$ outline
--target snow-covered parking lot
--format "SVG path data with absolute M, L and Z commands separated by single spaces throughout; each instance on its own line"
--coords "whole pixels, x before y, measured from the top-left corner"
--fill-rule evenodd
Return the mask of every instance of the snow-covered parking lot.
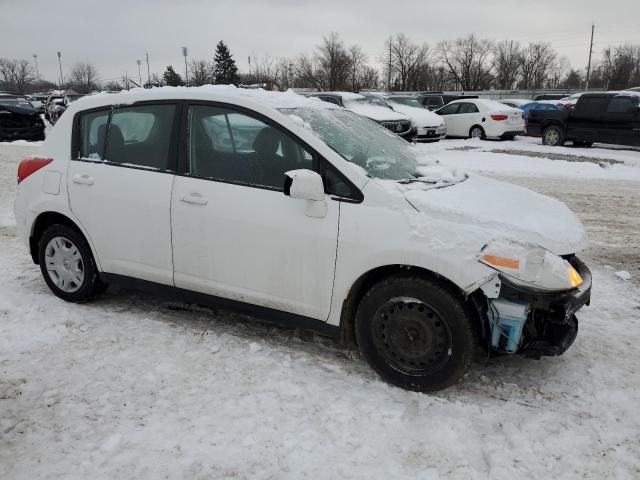
M 221 310 L 206 309 L 113 289 L 93 304 L 69 305 L 50 293 L 22 243 L 16 237 L 12 206 L 17 162 L 38 148 L 21 144 L 0 144 L 0 479 L 228 478 L 291 479 L 379 478 L 388 479 L 640 479 L 640 205 L 640 151 L 606 148 L 546 148 L 533 138 L 511 142 L 447 141 L 416 147 L 448 165 L 513 181 L 566 202 L 584 222 L 592 243 L 582 255 L 594 273 L 592 304 L 579 312 L 580 334 L 565 356 L 534 361 L 514 357 L 490 359 L 479 357 L 461 384 L 432 396 L 408 392 L 384 384 L 356 354 L 318 336 L 274 327 Z

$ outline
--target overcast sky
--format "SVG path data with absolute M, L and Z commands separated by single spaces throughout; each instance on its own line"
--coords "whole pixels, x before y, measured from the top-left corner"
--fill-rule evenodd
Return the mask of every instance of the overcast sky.
M 496 40 L 548 41 L 577 68 L 586 68 L 591 22 L 596 24 L 594 51 L 596 60 L 605 46 L 628 42 L 640 44 L 640 0 L 407 0 L 403 1 L 355 0 L 325 0 L 321 2 L 286 0 L 127 0 L 0 0 L 0 14 L 3 20 L 0 30 L 0 57 L 32 59 L 32 54 L 37 53 L 41 77 L 55 81 L 57 77 L 57 51 L 61 51 L 64 76 L 75 61 L 91 61 L 97 66 L 102 80 L 118 79 L 127 71 L 131 77 L 137 78 L 136 59 L 144 59 L 145 50 L 149 52 L 151 71 L 160 73 L 171 63 L 183 74 L 184 64 L 179 47 L 188 45 L 190 58 L 211 59 L 216 43 L 222 39 L 228 44 L 241 70 L 246 70 L 248 55 L 295 56 L 304 52 L 311 53 L 326 33 L 337 31 L 346 43 L 360 45 L 374 64 L 383 49 L 384 39 L 402 31 L 418 43 L 426 42 L 433 47 L 439 41 L 473 33 Z

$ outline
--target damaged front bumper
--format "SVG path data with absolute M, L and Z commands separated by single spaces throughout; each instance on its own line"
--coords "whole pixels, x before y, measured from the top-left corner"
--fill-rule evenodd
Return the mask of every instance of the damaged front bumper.
M 578 271 L 584 282 L 577 288 L 560 292 L 550 292 L 511 283 L 507 278 L 501 278 L 502 283 L 499 298 L 494 300 L 489 299 L 486 317 L 491 351 L 495 353 L 518 353 L 530 358 L 561 355 L 573 344 L 578 332 L 578 321 L 575 314 L 579 309 L 590 303 L 592 276 L 586 265 L 575 256 L 565 258 Z M 509 310 L 503 306 L 519 306 L 523 314 L 519 319 L 517 314 L 509 316 Z M 510 311 L 517 312 L 517 308 Z

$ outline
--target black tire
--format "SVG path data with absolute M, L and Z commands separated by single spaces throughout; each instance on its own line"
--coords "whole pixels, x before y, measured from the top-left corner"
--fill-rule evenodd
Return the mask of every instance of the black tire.
M 361 298 L 356 314 L 355 330 L 357 343 L 360 351 L 375 371 L 385 380 L 394 385 L 408 390 L 427 392 L 443 389 L 457 382 L 467 370 L 473 357 L 475 346 L 475 335 L 471 320 L 459 296 L 446 287 L 433 280 L 409 275 L 394 275 L 376 284 Z
M 542 136 L 542 140 L 544 145 L 553 146 L 562 146 L 565 142 L 565 135 L 564 131 L 561 126 L 553 125 L 544 129 Z
M 477 125 L 475 125 L 470 128 L 469 134 L 469 138 L 481 138 L 479 139 L 484 140 L 486 139 L 486 135 L 484 130 L 481 126 Z
M 77 303 L 85 302 L 92 299 L 105 290 L 107 285 L 100 280 L 98 270 L 90 248 L 85 238 L 79 231 L 66 225 L 54 224 L 46 229 L 39 240 L 38 247 L 38 255 L 41 272 L 46 283 L 54 294 L 66 301 Z M 50 273 L 47 261 L 47 248 L 55 237 L 68 240 L 69 244 L 75 246 L 79 254 L 83 276 L 81 281 L 73 291 L 66 291 L 59 287 L 54 279 L 55 273 Z

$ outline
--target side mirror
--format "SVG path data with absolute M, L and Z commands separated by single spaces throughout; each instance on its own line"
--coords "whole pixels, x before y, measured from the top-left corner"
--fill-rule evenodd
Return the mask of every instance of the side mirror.
M 310 217 L 323 218 L 327 212 L 327 206 L 322 178 L 318 173 L 305 169 L 298 169 L 285 172 L 285 177 L 284 194 L 293 198 L 305 200 L 307 201 L 306 215 Z

